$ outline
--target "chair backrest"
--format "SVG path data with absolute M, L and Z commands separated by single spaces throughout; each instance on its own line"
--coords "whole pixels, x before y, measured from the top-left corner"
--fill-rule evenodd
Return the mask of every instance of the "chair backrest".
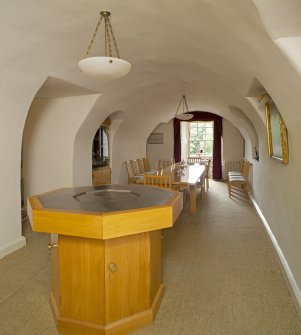
M 245 173 L 246 168 L 247 168 L 249 163 L 250 163 L 247 159 L 243 159 L 243 162 L 242 160 L 240 171 L 243 176 Z
M 200 157 L 188 157 L 187 162 L 190 163 L 194 163 L 192 164 L 196 163 L 200 163 L 198 164 L 204 163 L 204 160 Z
M 126 164 L 128 175 L 129 178 L 133 177 L 135 174 L 134 168 L 133 166 L 133 162 L 132 160 L 128 160 L 127 162 L 126 160 Z
M 174 165 L 174 158 L 169 159 L 171 160 L 159 160 L 156 165 L 157 170 L 161 170 L 167 167 Z
M 209 178 L 209 171 L 211 163 L 211 159 L 208 159 L 208 160 L 205 165 L 205 178 Z
M 144 165 L 142 159 L 136 159 L 137 167 L 138 167 L 138 171 L 139 173 L 137 174 L 143 174 L 145 172 Z
M 157 175 L 145 174 L 144 177 L 144 185 L 156 186 L 159 187 L 171 189 L 172 188 L 172 184 L 171 175 Z
M 132 160 L 132 165 L 133 171 L 135 176 L 140 174 L 140 170 L 139 168 L 138 161 L 135 159 L 136 160 Z
M 250 169 L 252 165 L 252 163 L 246 160 L 245 159 L 244 169 L 242 173 L 242 174 L 245 179 L 246 180 L 247 180 L 249 175 Z
M 142 161 L 144 166 L 144 170 L 145 172 L 150 171 L 150 167 L 148 158 L 142 158 Z
M 209 172 L 210 162 L 207 162 L 205 165 L 205 169 L 203 174 L 205 178 L 208 178 Z

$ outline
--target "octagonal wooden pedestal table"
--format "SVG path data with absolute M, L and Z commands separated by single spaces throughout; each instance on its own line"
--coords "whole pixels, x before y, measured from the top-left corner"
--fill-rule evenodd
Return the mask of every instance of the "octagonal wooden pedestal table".
M 68 335 L 124 334 L 147 325 L 153 321 L 161 302 L 164 290 L 161 278 L 161 229 L 171 227 L 181 211 L 183 205 L 182 194 L 178 192 L 168 191 L 159 188 L 135 185 L 106 185 L 95 187 L 86 187 L 66 188 L 30 197 L 28 209 L 32 225 L 34 231 L 56 234 L 57 243 L 51 243 L 53 268 L 52 290 L 50 300 L 58 332 Z

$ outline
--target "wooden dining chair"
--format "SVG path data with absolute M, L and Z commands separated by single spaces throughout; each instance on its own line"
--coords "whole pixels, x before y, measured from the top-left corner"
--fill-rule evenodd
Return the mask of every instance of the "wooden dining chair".
M 160 160 L 157 162 L 156 167 L 158 171 L 163 170 L 163 169 L 174 165 L 175 164 L 175 160 L 172 158 L 168 160 Z
M 170 189 L 172 189 L 172 182 L 171 175 L 159 175 L 149 174 L 145 174 L 144 177 L 144 185 L 155 186 Z
M 140 172 L 137 160 L 135 159 L 130 161 L 132 162 L 132 167 L 134 175 L 137 176 L 141 173 Z
M 134 174 L 132 163 L 132 161 L 130 160 L 128 160 L 124 163 L 126 163 L 127 172 L 128 176 L 128 184 L 131 184 L 136 182 L 133 180 Z
M 250 169 L 252 165 L 253 164 L 248 161 L 246 161 L 246 162 L 243 173 L 240 175 L 229 175 L 228 180 L 228 189 L 229 197 L 231 198 L 233 188 L 241 188 L 248 199 L 249 197 L 249 175 Z
M 247 167 L 250 162 L 248 160 L 244 159 L 243 159 L 242 163 L 240 165 L 240 171 L 228 171 L 228 179 L 229 177 L 230 176 L 243 176 L 245 173 L 245 171 Z
M 210 171 L 211 159 L 208 159 L 208 160 L 205 165 L 204 177 L 204 181 L 205 185 L 204 185 L 207 192 L 209 189 L 209 175 Z
M 204 160 L 200 157 L 188 157 L 187 160 L 188 164 L 192 164 L 199 163 L 199 164 L 204 163 Z
M 126 164 L 128 176 L 128 184 L 134 184 L 138 182 L 139 184 L 142 180 L 143 178 L 143 175 L 136 174 L 138 173 L 137 166 L 137 164 L 135 160 L 129 160 L 125 162 L 127 163 Z
M 200 197 L 203 202 L 204 199 L 205 191 L 208 191 L 209 189 L 209 170 L 211 161 L 210 159 L 206 162 L 204 171 L 198 183 L 198 189 L 200 189 Z
M 206 173 L 205 175 L 206 170 L 205 170 L 200 180 L 200 183 L 198 184 L 200 189 L 200 196 L 202 202 L 204 199 L 205 192 L 206 188 Z
M 144 170 L 144 165 L 142 159 L 136 159 L 137 166 L 138 170 L 138 174 L 142 174 L 146 172 L 145 168 Z
M 145 172 L 150 171 L 150 166 L 148 158 L 144 157 L 146 158 L 142 158 L 143 166 L 144 166 L 144 170 Z

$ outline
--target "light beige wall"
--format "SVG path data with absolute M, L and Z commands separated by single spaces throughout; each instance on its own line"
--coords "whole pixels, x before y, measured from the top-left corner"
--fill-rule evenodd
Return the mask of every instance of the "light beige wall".
M 233 126 L 230 122 L 224 119 L 223 120 L 223 156 L 222 160 L 225 161 L 238 161 L 242 159 L 243 158 L 244 144 L 244 140 L 241 134 L 237 128 Z
M 163 135 L 163 144 L 148 144 L 147 142 L 146 149 L 147 157 L 148 157 L 150 164 L 151 169 L 155 169 L 157 161 L 160 160 L 168 160 L 174 157 L 174 151 L 173 128 L 173 120 L 172 120 L 168 123 L 163 123 L 159 125 L 156 128 L 153 132 L 158 133 L 162 133 Z
M 25 196 L 47 191 L 58 188 L 71 186 L 73 185 L 74 165 L 74 141 L 78 130 L 84 121 L 99 95 L 87 95 L 85 96 L 80 96 L 46 99 L 35 99 L 32 104 L 29 112 L 24 131 L 23 144 L 23 172 L 25 187 Z M 86 182 L 83 184 L 91 184 L 91 151 L 88 147 L 79 148 L 82 152 L 82 159 L 87 161 L 83 167 L 77 174 L 82 175 Z
M 111 158 L 112 170 L 112 183 L 127 184 L 127 173 L 125 161 L 133 159 L 142 158 L 146 156 L 146 137 L 144 128 L 139 129 L 140 127 L 136 128 L 137 123 L 135 123 L 134 129 L 131 121 L 125 120 L 123 123 L 120 119 L 116 124 L 117 127 L 113 141 L 111 142 L 112 154 Z
M 0 258 L 1 258 L 25 245 L 26 241 L 22 234 L 21 227 L 21 204 L 20 179 L 22 134 L 27 112 L 29 108 L 35 93 L 45 80 L 45 77 L 36 73 L 31 75 L 23 69 L 10 68 L 4 67 L 0 79 L 0 152 L 1 162 L 0 185 L 2 191 L 0 197 Z
M 262 134 L 260 145 L 260 153 L 259 162 L 253 161 L 253 192 L 254 198 L 260 209 L 272 233 L 279 248 L 279 254 L 282 255 L 283 263 L 300 305 L 301 307 L 301 271 L 300 262 L 301 246 L 300 242 L 301 230 L 300 220 L 301 216 L 301 210 L 300 203 L 301 193 L 299 185 L 301 178 L 301 160 L 298 148 L 301 142 L 301 135 L 294 125 L 287 123 L 289 135 L 289 163 L 285 165 L 273 159 L 268 157 L 268 153 L 266 133 Z

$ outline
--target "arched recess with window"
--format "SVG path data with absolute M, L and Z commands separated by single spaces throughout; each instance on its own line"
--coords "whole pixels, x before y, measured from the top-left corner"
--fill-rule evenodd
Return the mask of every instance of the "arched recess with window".
M 102 123 L 95 133 L 94 138 L 92 144 L 92 181 L 94 186 L 105 184 L 110 184 L 112 181 L 112 174 L 114 171 L 114 167 L 119 166 L 119 160 L 116 164 L 116 157 L 118 160 L 118 155 L 114 154 L 117 149 L 113 150 L 114 144 L 114 139 L 117 132 L 119 128 L 124 121 L 125 115 L 123 111 L 117 111 L 108 115 L 106 119 Z
M 111 184 L 111 170 L 110 166 L 109 145 L 109 128 L 111 124 L 111 121 L 109 117 L 107 117 L 100 126 L 96 132 L 93 139 L 92 148 L 92 184 L 95 186 L 105 184 Z
M 189 114 L 193 114 L 193 118 L 187 121 L 182 121 L 175 118 L 174 121 L 174 156 L 177 163 L 181 160 L 181 122 L 192 122 L 201 121 L 199 122 L 209 121 L 213 122 L 213 152 L 212 156 L 213 160 L 213 166 L 212 173 L 213 179 L 222 179 L 222 159 L 221 140 L 223 132 L 222 121 L 222 117 L 216 114 L 208 112 L 194 112 L 189 112 Z

